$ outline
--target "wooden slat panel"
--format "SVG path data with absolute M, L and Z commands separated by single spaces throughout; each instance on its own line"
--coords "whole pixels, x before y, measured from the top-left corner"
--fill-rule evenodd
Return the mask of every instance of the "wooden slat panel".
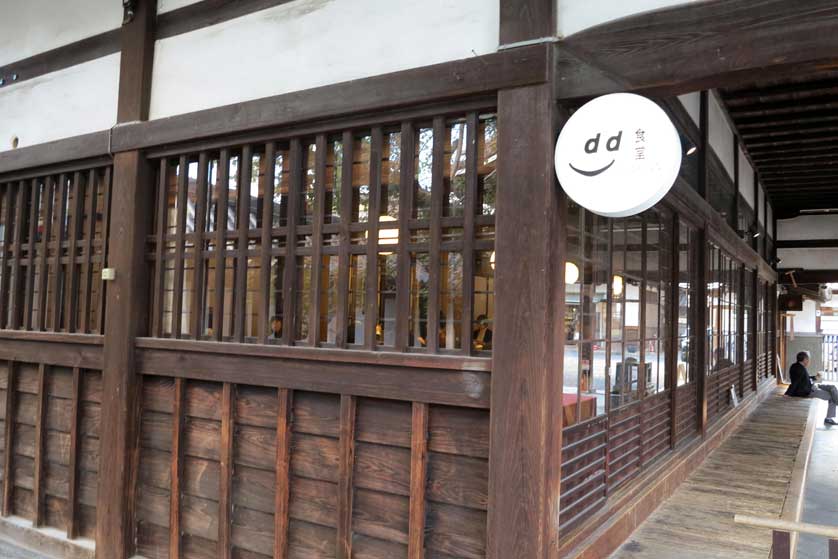
M 269 335 L 269 321 L 271 317 L 270 303 L 271 255 L 272 241 L 273 207 L 276 152 L 276 143 L 268 142 L 265 147 L 264 165 L 265 169 L 263 180 L 263 200 L 261 232 L 260 272 L 258 296 L 258 340 L 262 343 L 266 343 Z
M 242 149 L 238 167 L 239 171 L 238 194 L 237 242 L 238 258 L 236 262 L 235 289 L 234 287 L 233 301 L 235 306 L 234 325 L 234 339 L 238 342 L 244 341 L 245 335 L 245 323 L 248 257 L 248 243 L 250 200 L 250 187 L 252 171 L 252 158 L 253 154 L 251 145 L 245 145 Z
M 466 122 L 466 166 L 463 231 L 463 251 L 462 255 L 463 269 L 462 279 L 463 289 L 462 298 L 463 302 L 461 332 L 462 353 L 469 356 L 472 351 L 472 327 L 474 299 L 474 252 L 476 204 L 478 183 L 477 138 L 479 120 L 477 113 L 469 113 Z
M 201 152 L 198 161 L 197 188 L 197 197 L 193 254 L 193 290 L 191 324 L 191 336 L 195 339 L 200 339 L 202 331 L 203 306 L 204 282 L 204 259 L 202 255 L 205 248 L 205 225 L 207 198 L 208 164 L 208 156 L 206 152 Z
M 33 526 L 37 527 L 43 525 L 44 503 L 44 447 L 46 430 L 45 413 L 45 408 L 46 392 L 45 387 L 46 365 L 40 364 L 38 370 L 38 388 L 35 437 L 34 480 L 34 488 L 33 495 L 34 507 Z
M 281 387 L 278 391 L 277 409 L 276 464 L 275 525 L 274 532 L 274 559 L 286 559 L 288 546 L 289 517 L 291 426 L 292 393 L 287 389 Z
M 300 199 L 302 192 L 304 157 L 300 140 L 295 138 L 290 142 L 289 157 L 291 173 L 289 189 L 289 198 L 286 233 L 285 266 L 282 286 L 283 294 L 283 320 L 282 343 L 289 346 L 293 340 L 296 322 L 295 311 L 296 261 L 295 253 L 296 243 L 296 229 L 298 218 Z
M 425 555 L 424 547 L 426 510 L 426 494 L 425 487 L 427 476 L 428 457 L 427 452 L 429 408 L 427 404 L 414 402 L 412 410 L 411 445 L 410 488 L 409 527 L 408 554 L 409 559 L 422 559 Z
M 337 185 L 333 185 L 333 196 L 340 195 L 339 245 L 338 262 L 337 304 L 336 308 L 337 320 L 337 329 L 335 342 L 337 347 L 346 347 L 346 341 L 348 310 L 350 239 L 349 225 L 351 221 L 352 199 L 353 134 L 351 130 L 343 131 L 342 140 L 342 147 L 343 157 L 342 162 L 340 192 L 336 191 Z M 368 220 L 372 221 L 374 212 L 373 208 L 375 197 L 373 180 L 371 177 Z M 372 170 L 375 165 L 375 160 L 372 153 L 370 159 L 370 173 L 374 174 Z M 371 242 L 372 237 L 368 235 L 367 242 Z M 337 177 L 337 167 L 333 174 Z
M 381 211 L 381 177 L 383 133 L 381 127 L 373 127 L 371 134 L 370 167 L 370 206 L 368 226 L 369 232 L 367 239 L 365 294 L 365 305 L 366 315 L 364 329 L 364 347 L 369 350 L 373 350 L 377 347 L 376 328 L 378 313 L 378 253 L 379 219 Z M 351 193 L 351 178 L 346 180 L 347 188 Z M 350 197 L 349 193 L 343 193 L 343 197 Z M 352 157 L 345 156 L 351 163 Z
M 227 213 L 229 190 L 229 153 L 228 149 L 222 149 L 219 156 L 217 186 L 219 190 L 218 201 L 218 210 L 216 222 L 216 251 L 215 274 L 215 293 L 213 327 L 215 340 L 221 341 L 223 337 L 224 323 L 224 296 L 225 274 L 226 234 L 228 217 Z
M 177 182 L 177 209 L 175 251 L 174 280 L 173 289 L 172 334 L 173 338 L 180 338 L 182 330 L 182 315 L 183 293 L 185 228 L 187 216 L 187 187 L 188 161 L 185 155 L 179 158 Z
M 69 241 L 68 245 L 67 264 L 68 281 L 66 283 L 67 287 L 65 291 L 65 328 L 67 332 L 75 332 L 77 328 L 77 313 L 78 303 L 77 292 L 80 279 L 76 264 L 78 258 L 77 254 L 78 238 L 82 220 L 82 203 L 84 199 L 81 172 L 74 172 L 72 185 L 73 193 L 73 204 L 68 229 L 68 235 Z
M 429 352 L 434 353 L 438 350 L 439 344 L 440 267 L 441 221 L 444 190 L 443 189 L 443 170 L 445 142 L 445 117 L 436 117 L 433 122 L 432 175 L 431 201 L 430 244 L 429 286 L 427 326 L 427 348 Z M 406 314 L 401 320 L 406 320 Z
M 218 540 L 218 559 L 230 559 L 232 546 L 231 542 L 232 502 L 233 487 L 232 482 L 233 462 L 233 438 L 234 406 L 235 395 L 233 393 L 234 388 L 232 384 L 226 382 L 223 386 L 221 410 L 222 416 L 221 434 L 220 487 L 219 495 Z
M 11 249 L 13 228 L 8 225 L 12 223 L 13 210 L 14 188 L 11 183 L 4 184 L 3 201 L 3 210 L 5 213 L 4 221 L 6 225 L 4 234 L 2 255 L 0 257 L 0 326 L 6 327 L 9 325 L 8 316 L 8 312 L 11 305 L 11 296 L 9 295 L 10 271 L 8 264 L 8 259 Z
M 78 522 L 77 518 L 78 512 L 77 494 L 78 484 L 78 461 L 80 430 L 79 420 L 80 410 L 81 379 L 79 367 L 74 367 L 73 372 L 73 380 L 71 408 L 70 445 L 70 457 L 68 469 L 69 474 L 68 493 L 67 535 L 68 539 L 74 539 L 78 532 Z
M 7 379 L 6 400 L 5 404 L 6 410 L 5 421 L 3 485 L 3 495 L 2 512 L 3 516 L 9 516 L 12 511 L 12 506 L 14 475 L 12 470 L 13 464 L 13 443 L 15 435 L 14 424 L 16 397 L 16 363 L 11 360 L 7 362 Z
M 28 243 L 28 258 L 27 273 L 25 283 L 23 326 L 24 330 L 28 330 L 32 329 L 32 318 L 34 302 L 34 279 L 36 254 L 38 217 L 40 202 L 40 190 L 38 187 L 38 179 L 32 179 L 31 183 L 30 204 Z M 5 270 L 5 266 L 1 269 Z
M 310 284 L 311 294 L 309 314 L 308 345 L 318 346 L 321 336 L 321 321 L 319 320 L 322 295 L 321 284 L 323 272 L 321 255 L 323 235 L 322 231 L 325 212 L 325 187 L 326 155 L 327 142 L 325 134 L 321 134 L 316 137 L 315 176 L 315 197 L 313 213 L 312 234 L 311 279 Z
M 183 465 L 183 452 L 184 412 L 183 408 L 184 404 L 185 380 L 176 378 L 172 418 L 171 460 L 170 467 L 171 475 L 169 518 L 169 559 L 179 559 L 181 551 L 181 516 L 180 512 L 181 506 L 181 481 Z
M 352 396 L 343 395 L 341 399 L 340 408 L 340 427 L 339 450 L 340 459 L 338 477 L 337 542 L 336 546 L 338 559 L 349 559 L 352 555 L 352 514 L 354 489 L 353 484 L 355 433 L 356 399 Z
M 106 267 L 108 260 L 109 237 L 110 215 L 110 203 L 113 186 L 111 182 L 111 167 L 106 167 L 102 183 L 104 190 L 102 236 L 102 268 Z M 97 332 L 104 335 L 105 306 L 107 286 L 106 282 L 102 281 L 100 275 L 99 284 L 97 308 Z
M 167 215 L 167 175 L 168 163 L 165 158 L 160 160 L 158 174 L 157 211 L 157 221 L 155 235 L 155 267 L 152 301 L 154 306 L 153 313 L 151 335 L 162 338 L 163 332 L 163 320 L 164 278 L 165 262 L 163 261 Z
M 83 233 L 84 242 L 83 287 L 81 293 L 81 321 L 79 329 L 80 333 L 88 333 L 90 329 L 90 316 L 93 303 L 92 298 L 92 292 L 93 260 L 96 219 L 95 212 L 97 195 L 97 173 L 96 169 L 91 169 L 88 174 L 86 197 L 85 213 L 88 217 L 87 228 Z
M 66 202 L 69 195 L 67 176 L 61 173 L 56 191 L 55 201 L 59 206 L 54 213 L 57 219 L 54 225 L 56 229 L 55 234 L 55 248 L 51 269 L 52 289 L 50 307 L 52 314 L 51 319 L 50 330 L 56 332 L 61 330 L 61 297 L 63 289 L 63 282 L 64 272 L 61 264 L 62 246 L 65 240 L 65 230 L 64 226 L 67 211 Z
M 397 316 L 395 350 L 404 350 L 408 344 L 408 330 L 410 274 L 410 256 L 405 240 L 410 238 L 409 220 L 411 216 L 413 201 L 414 167 L 415 139 L 413 124 L 406 122 L 401 125 L 401 157 L 399 206 L 399 232 L 398 257 L 396 318 Z
M 22 323 L 21 317 L 23 308 L 22 294 L 21 290 L 22 284 L 20 260 L 24 221 L 23 217 L 24 213 L 26 190 L 26 182 L 20 181 L 16 197 L 15 220 L 14 226 L 15 230 L 13 248 L 13 261 L 12 265 L 14 270 L 10 298 L 10 305 L 12 316 L 9 327 L 12 329 L 19 329 Z

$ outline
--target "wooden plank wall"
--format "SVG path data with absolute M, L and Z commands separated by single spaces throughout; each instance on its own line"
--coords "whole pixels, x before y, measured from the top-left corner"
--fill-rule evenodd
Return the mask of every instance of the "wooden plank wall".
M 0 399 L 2 403 L 3 431 L 2 448 L 3 516 L 18 516 L 31 521 L 33 526 L 54 528 L 65 531 L 69 539 L 95 537 L 98 475 L 101 386 L 101 371 L 24 362 L 4 361 L 0 366 Z
M 488 468 L 488 410 L 226 383 L 144 376 L 137 504 L 137 553 L 150 559 L 229 557 L 246 559 L 319 557 L 404 558 L 433 557 L 476 559 L 485 557 Z

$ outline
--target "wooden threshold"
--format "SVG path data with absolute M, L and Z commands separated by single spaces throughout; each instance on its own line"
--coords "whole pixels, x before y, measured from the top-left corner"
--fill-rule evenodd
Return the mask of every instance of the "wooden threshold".
M 95 543 L 93 539 L 81 538 L 67 540 L 65 531 L 52 527 L 35 528 L 30 520 L 15 516 L 0 517 L 0 538 L 17 546 L 51 557 L 60 557 L 64 559 L 95 559 Z

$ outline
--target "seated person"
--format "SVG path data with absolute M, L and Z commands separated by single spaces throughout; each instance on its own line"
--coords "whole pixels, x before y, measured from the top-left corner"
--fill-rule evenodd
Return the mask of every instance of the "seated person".
M 270 339 L 280 339 L 282 336 L 282 320 L 277 314 L 271 318 L 271 332 L 269 336 Z
M 492 346 L 492 331 L 489 327 L 489 322 L 487 316 L 481 313 L 473 323 L 473 332 L 472 336 L 474 348 L 480 350 L 489 350 Z
M 810 376 L 807 369 L 809 362 L 809 357 L 807 352 L 799 352 L 796 357 L 796 362 L 790 368 L 789 372 L 791 383 L 785 394 L 789 396 L 798 397 L 812 397 L 824 400 L 828 402 L 828 408 L 827 417 L 824 423 L 832 425 L 838 425 L 838 421 L 835 420 L 836 408 L 838 404 L 838 390 L 835 386 L 824 384 L 814 385 L 815 376 Z

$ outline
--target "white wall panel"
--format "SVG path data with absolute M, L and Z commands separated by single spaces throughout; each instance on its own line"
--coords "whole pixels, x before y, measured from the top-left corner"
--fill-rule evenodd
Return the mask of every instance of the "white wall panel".
M 835 269 L 835 263 L 838 262 L 838 249 L 834 248 L 779 248 L 777 252 L 778 258 L 782 259 L 781 268 L 801 268 L 810 270 L 827 269 Z
M 700 119 L 700 92 L 694 92 L 678 96 L 678 99 L 694 122 L 698 127 Z
M 0 89 L 0 152 L 11 148 L 10 141 L 13 136 L 17 136 L 22 147 L 109 128 L 115 123 L 117 104 L 120 55 L 116 53 L 99 59 L 45 75 Z
M 708 93 L 708 114 L 709 136 L 710 145 L 721 161 L 729 177 L 733 177 L 734 170 L 733 149 L 734 144 L 733 139 L 733 133 L 725 117 L 724 108 L 720 106 L 715 96 Z
M 759 224 L 765 224 L 765 214 L 764 210 L 765 206 L 764 203 L 765 195 L 762 184 L 759 184 L 758 193 L 758 214 Z
M 160 14 L 184 7 L 188 5 L 196 3 L 201 0 L 158 0 L 157 5 L 157 13 Z
M 783 240 L 833 239 L 838 238 L 838 215 L 805 215 L 790 219 L 779 219 L 777 225 L 777 240 Z M 836 268 L 835 263 L 833 261 L 831 268 Z
M 120 0 L 0 0 L 0 66 L 27 58 L 33 55 L 84 39 L 120 27 L 123 12 Z
M 754 197 L 754 173 L 752 168 L 741 147 L 738 148 L 739 169 L 739 188 L 742 195 L 752 210 L 755 204 Z
M 697 1 L 698 0 L 557 0 L 557 28 L 561 37 L 566 37 L 590 27 L 610 21 L 639 13 Z
M 298 0 L 189 33 L 156 41 L 151 106 L 151 118 L 158 118 L 422 66 L 495 52 L 498 44 L 498 0 L 310 0 Z

